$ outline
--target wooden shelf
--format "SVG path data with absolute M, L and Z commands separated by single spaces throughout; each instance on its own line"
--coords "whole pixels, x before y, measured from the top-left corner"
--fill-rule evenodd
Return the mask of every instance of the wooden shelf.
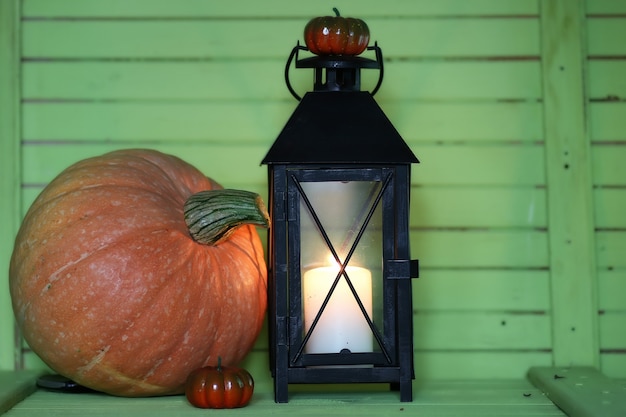
M 521 416 L 620 417 L 626 414 L 626 381 L 608 378 L 593 368 L 583 367 L 568 368 L 534 367 L 529 372 L 529 380 L 475 380 L 414 382 L 414 402 L 400 403 L 398 393 L 385 390 L 385 385 L 294 386 L 290 391 L 290 401 L 286 404 L 274 404 L 272 386 L 266 383 L 257 385 L 253 399 L 247 407 L 228 411 L 230 416 L 265 416 L 296 415 L 300 416 L 341 415 L 375 416 L 402 415 L 417 415 L 421 417 L 466 416 Z M 183 396 L 144 398 L 124 398 L 92 393 L 71 394 L 46 391 L 35 387 L 37 373 L 0 371 L 0 414 L 7 417 L 56 416 L 106 416 L 127 417 L 173 415 L 180 416 L 195 415 L 206 411 L 192 407 Z
M 274 404 L 271 385 L 258 385 L 251 403 L 247 407 L 228 411 L 230 416 L 251 416 L 255 417 L 289 415 L 307 416 L 334 415 L 382 416 L 393 415 L 417 415 L 421 417 L 464 416 L 566 416 L 542 392 L 525 380 L 477 381 L 436 381 L 414 384 L 414 401 L 410 403 L 400 403 L 397 392 L 386 391 L 379 386 L 359 385 L 359 392 L 348 386 L 323 386 L 307 387 L 295 386 L 287 404 Z M 35 389 L 36 374 L 26 373 L 0 372 L 0 413 L 8 417 L 37 416 L 41 417 L 54 416 L 96 416 L 136 417 L 144 415 L 154 417 L 162 415 L 175 416 L 198 415 L 207 411 L 191 407 L 183 396 L 147 398 L 122 398 L 99 394 L 64 394 Z

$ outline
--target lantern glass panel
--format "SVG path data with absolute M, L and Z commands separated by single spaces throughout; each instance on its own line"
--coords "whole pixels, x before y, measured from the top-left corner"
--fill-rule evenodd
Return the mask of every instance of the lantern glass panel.
M 325 181 L 321 182 L 302 182 L 300 199 L 301 273 L 302 308 L 304 321 L 303 338 L 306 342 L 305 353 L 375 352 L 380 350 L 374 336 L 374 328 L 382 334 L 382 209 L 379 197 L 382 186 L 380 181 Z

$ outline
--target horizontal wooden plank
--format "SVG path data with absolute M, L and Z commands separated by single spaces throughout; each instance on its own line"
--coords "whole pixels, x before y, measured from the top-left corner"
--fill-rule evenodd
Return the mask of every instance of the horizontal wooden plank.
M 420 164 L 414 167 L 413 182 L 418 185 L 452 185 L 533 186 L 545 184 L 544 150 L 541 145 L 514 145 L 489 144 L 472 146 L 468 145 L 429 145 L 411 142 L 409 137 L 408 142 L 420 160 Z
M 624 60 L 589 60 L 587 65 L 588 71 L 588 75 L 587 79 L 590 99 L 595 101 L 602 100 L 613 101 L 626 99 L 626 81 L 622 75 L 626 72 L 626 59 Z M 591 103 L 592 110 L 596 111 L 609 108 L 601 104 Z
M 254 100 L 274 98 L 286 99 L 290 96 L 284 84 L 284 63 L 277 60 L 256 62 L 249 66 L 243 65 L 234 65 L 228 62 L 194 62 L 182 63 L 160 62 L 156 63 L 134 62 L 84 62 L 78 63 L 48 62 L 26 63 L 23 67 L 23 98 L 27 100 L 37 99 L 112 100 L 222 100 L 243 99 Z
M 418 187 L 412 191 L 411 210 L 411 225 L 417 227 L 482 227 L 486 228 L 497 227 L 505 228 L 526 227 L 540 228 L 547 227 L 546 210 L 546 190 L 542 188 L 530 187 Z M 419 165 L 415 172 L 419 172 Z
M 626 184 L 626 164 L 624 164 L 626 156 L 626 141 L 625 144 L 619 144 L 599 145 L 591 147 L 593 182 L 595 186 L 622 186 Z
M 181 21 L 174 20 L 138 21 L 26 21 L 23 26 L 23 54 L 27 59 L 40 58 L 124 58 L 131 59 L 146 58 L 177 59 L 286 58 L 291 48 L 299 41 L 304 44 L 303 29 L 308 19 L 259 20 L 241 19 L 216 20 L 212 18 L 205 20 Z M 386 57 L 438 57 L 539 56 L 538 19 L 466 19 L 410 18 L 392 19 L 386 17 L 367 19 L 372 41 L 377 41 Z M 409 50 L 403 41 L 406 37 L 412 39 Z
M 516 268 L 547 268 L 548 260 L 547 233 L 533 230 L 458 231 L 420 231 L 413 230 L 411 234 L 411 249 L 412 257 L 420 259 L 420 263 L 424 269 L 421 275 L 424 279 L 428 279 L 428 268 L 501 268 L 505 269 Z
M 587 25 L 588 45 L 588 54 L 592 56 L 622 56 L 626 55 L 626 45 L 621 41 L 626 35 L 626 17 L 608 19 L 600 18 L 588 18 L 586 21 Z
M 153 149 L 179 156 L 199 169 L 208 176 L 221 183 L 226 187 L 236 187 L 240 184 L 249 185 L 253 183 L 265 185 L 267 176 L 267 167 L 259 165 L 269 146 L 247 146 L 222 144 L 218 145 L 179 145 L 165 144 L 151 147 Z M 44 184 L 50 181 L 64 169 L 73 163 L 86 158 L 98 155 L 124 147 L 108 144 L 99 144 L 86 146 L 23 146 L 23 166 L 25 170 L 23 174 L 23 181 L 27 184 Z
M 626 188 L 601 188 L 593 190 L 594 204 L 595 227 L 605 229 L 618 228 L 622 228 L 626 229 Z
M 259 18 L 296 16 L 307 17 L 330 14 L 332 7 L 337 7 L 347 16 L 365 17 L 376 16 L 396 16 L 467 15 L 471 16 L 482 15 L 515 15 L 538 14 L 538 3 L 533 0 L 474 0 L 470 2 L 459 0 L 439 0 L 435 2 L 428 0 L 414 0 L 409 2 L 402 0 L 389 0 L 383 3 L 351 0 L 319 0 L 311 4 L 291 2 L 281 2 L 279 7 L 252 0 L 241 0 L 237 2 L 208 2 L 200 0 L 180 0 L 176 2 L 148 0 L 135 0 L 131 2 L 123 0 L 111 0 L 104 2 L 97 0 L 56 0 L 53 4 L 48 0 L 27 0 L 23 7 L 23 15 L 30 18 L 35 17 L 154 17 L 169 18 L 222 17 L 243 16 Z
M 533 186 L 544 183 L 543 150 L 542 146 L 500 145 L 469 146 L 463 145 L 411 145 L 422 162 L 413 167 L 414 174 L 413 179 L 416 185 L 496 185 Z M 222 143 L 212 144 L 167 142 L 151 144 L 150 148 L 155 149 L 181 157 L 197 167 L 207 175 L 234 187 L 238 184 L 266 184 L 267 168 L 259 165 L 274 139 L 269 138 L 267 144 L 235 144 Z M 94 144 L 26 144 L 23 148 L 24 165 L 23 183 L 27 186 L 47 183 L 63 169 L 76 161 L 117 149 L 132 147 L 140 147 L 146 144 L 136 143 L 129 143 L 124 146 L 108 142 L 99 142 Z
M 441 379 L 456 380 L 466 378 L 481 380 L 509 378 L 525 378 L 529 366 L 552 365 L 552 354 L 548 352 L 510 352 L 487 351 L 483 352 L 415 352 L 415 374 L 417 381 L 424 381 Z
M 23 97 L 27 100 L 252 100 L 282 99 L 291 98 L 284 82 L 284 60 L 260 60 L 234 64 L 228 61 L 174 62 L 30 62 L 23 64 Z M 507 62 L 503 61 L 468 62 L 463 61 L 396 61 L 385 66 L 385 81 L 377 97 L 381 101 L 410 99 L 431 100 L 537 100 L 541 95 L 539 63 L 534 61 Z M 294 70 L 291 76 L 294 89 L 301 94 L 312 89 L 311 70 Z M 363 90 L 371 90 L 378 72 L 371 70 L 363 74 Z
M 549 315 L 533 312 L 529 314 L 507 311 L 496 312 L 474 311 L 462 311 L 458 310 L 448 311 L 428 311 L 418 310 L 413 319 L 414 329 L 414 348 L 418 351 L 440 351 L 525 350 L 549 350 L 551 345 L 551 320 Z M 263 331 L 260 335 L 254 348 L 254 352 L 265 352 L 268 348 L 268 340 L 267 331 Z
M 520 141 L 529 142 L 543 140 L 543 115 L 541 103 L 534 101 L 509 102 L 499 101 L 431 101 L 396 100 L 391 93 L 382 93 L 376 96 L 381 107 L 402 135 L 414 141 Z
M 267 138 L 276 138 L 297 105 L 297 100 L 286 100 L 279 101 L 231 101 L 181 102 L 101 103 L 97 102 L 83 103 L 24 103 L 22 112 L 24 123 L 22 133 L 26 141 L 99 141 L 148 143 L 158 141 L 184 142 L 195 141 L 205 144 L 216 143 L 269 143 Z
M 515 315 L 500 313 L 437 312 L 431 313 L 418 313 L 414 318 L 414 345 L 416 350 L 472 350 L 476 349 L 517 350 L 548 350 L 551 346 L 551 321 L 549 315 Z
M 616 350 L 626 352 L 626 325 L 626 310 L 619 312 L 608 312 L 599 316 L 598 320 L 599 332 L 599 343 L 600 349 L 607 350 Z
M 513 19 L 509 18 L 495 19 L 476 18 L 472 19 L 463 18 L 459 19 L 418 18 L 413 20 L 404 19 L 392 20 L 367 19 L 367 23 L 370 28 L 371 40 L 377 40 L 386 57 L 477 57 L 481 58 L 494 56 L 499 57 L 524 58 L 531 57 L 538 58 L 540 53 L 539 42 L 539 19 Z M 411 39 L 407 47 L 406 38 Z
M 588 105 L 590 121 L 590 137 L 592 142 L 615 141 L 622 141 L 626 139 L 626 102 L 593 102 Z
M 599 309 L 604 312 L 622 312 L 626 311 L 626 297 L 623 296 L 626 294 L 626 269 L 617 269 L 609 270 L 603 269 L 598 272 L 598 295 Z
M 207 20 L 175 21 L 159 20 L 149 21 L 28 21 L 23 24 L 23 56 L 27 59 L 81 58 L 86 59 L 112 58 L 117 59 L 200 59 L 207 60 L 241 58 L 271 58 L 286 59 L 298 40 L 303 44 L 303 29 L 306 24 L 305 19 L 267 20 L 238 19 L 218 20 L 212 18 Z
M 160 102 L 90 102 L 86 103 L 64 102 L 26 102 L 22 108 L 23 125 L 22 132 L 23 138 L 28 141 L 132 141 L 171 141 L 236 142 L 267 142 L 268 138 L 276 137 L 298 104 L 295 99 L 247 101 Z M 542 139 L 541 104 L 534 102 L 529 103 L 481 102 L 443 103 L 387 100 L 378 102 L 400 132 L 416 141 L 536 141 Z
M 550 310 L 549 277 L 549 272 L 544 270 L 425 270 L 421 272 L 422 278 L 413 281 L 413 298 L 414 308 L 418 311 L 435 311 L 439 312 L 452 311 L 533 312 L 544 312 Z
M 585 0 L 586 12 L 589 14 L 603 14 L 601 15 L 609 14 L 622 14 L 626 13 L 626 0 Z
M 624 248 L 626 248 L 626 231 L 622 230 L 618 230 L 614 231 L 602 231 L 596 232 L 596 243 L 597 263 L 600 268 L 621 268 L 626 267 L 626 257 L 624 257 Z

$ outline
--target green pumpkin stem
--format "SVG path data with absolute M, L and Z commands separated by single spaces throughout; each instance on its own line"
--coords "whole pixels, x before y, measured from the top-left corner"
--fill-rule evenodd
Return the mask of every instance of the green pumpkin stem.
M 215 245 L 225 240 L 240 226 L 250 224 L 265 227 L 269 227 L 270 222 L 268 213 L 262 199 L 258 194 L 243 190 L 222 189 L 202 191 L 189 197 L 184 206 L 184 218 L 191 235 L 197 242 L 211 246 Z
M 340 15 L 339 10 L 335 7 L 334 6 L 332 10 L 334 11 L 334 12 L 336 16 L 336 17 L 340 17 Z

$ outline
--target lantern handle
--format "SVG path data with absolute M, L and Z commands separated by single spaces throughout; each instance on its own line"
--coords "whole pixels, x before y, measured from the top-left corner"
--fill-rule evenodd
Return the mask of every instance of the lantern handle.
M 287 61 L 285 69 L 285 80 L 288 90 L 297 101 L 301 101 L 301 98 L 292 87 L 289 76 L 289 70 L 292 62 L 294 58 L 297 54 L 299 50 L 303 50 L 307 51 L 308 49 L 305 47 L 300 45 L 298 40 L 296 46 L 292 50 Z
M 378 91 L 383 82 L 384 70 L 383 57 L 381 48 L 378 45 L 376 40 L 373 46 L 368 46 L 366 50 L 374 50 L 375 52 L 376 60 L 379 65 L 379 77 L 376 85 L 372 91 L 370 92 L 373 97 Z

